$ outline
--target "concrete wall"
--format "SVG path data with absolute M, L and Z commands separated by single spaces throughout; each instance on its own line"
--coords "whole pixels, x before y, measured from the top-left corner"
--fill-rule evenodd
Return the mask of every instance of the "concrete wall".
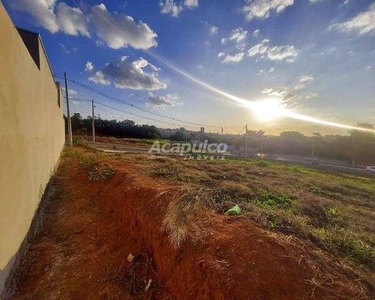
M 64 132 L 61 89 L 56 85 L 40 38 L 34 34 L 35 39 L 30 51 L 39 51 L 39 67 L 31 55 L 19 33 L 12 23 L 0 1 L 0 165 L 0 292 L 22 242 L 27 234 L 33 217 L 47 185 L 57 166 L 64 143 Z M 33 34 L 28 35 L 26 31 L 26 35 L 33 40 Z M 59 97 L 61 102 L 58 106 Z

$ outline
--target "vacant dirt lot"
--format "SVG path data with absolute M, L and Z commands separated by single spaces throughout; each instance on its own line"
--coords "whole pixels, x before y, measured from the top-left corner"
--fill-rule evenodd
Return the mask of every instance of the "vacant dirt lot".
M 372 179 L 323 173 L 304 168 L 256 161 L 183 161 L 179 159 L 140 155 L 105 154 L 82 148 L 73 148 L 66 152 L 54 181 L 57 191 L 47 204 L 43 217 L 43 223 L 23 260 L 12 286 L 12 299 L 374 299 L 374 199 L 375 184 Z M 241 215 L 227 216 L 223 213 L 235 204 L 242 208 Z

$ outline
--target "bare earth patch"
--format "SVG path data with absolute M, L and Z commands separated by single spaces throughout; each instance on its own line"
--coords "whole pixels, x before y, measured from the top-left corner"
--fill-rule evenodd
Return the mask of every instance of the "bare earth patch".
M 305 168 L 291 169 L 284 165 L 270 165 L 253 162 L 188 162 L 176 159 L 138 155 L 104 154 L 80 148 L 67 151 L 54 181 L 60 187 L 45 209 L 43 223 L 23 260 L 13 283 L 13 299 L 374 299 L 372 259 L 371 253 L 359 252 L 357 257 L 350 258 L 344 253 L 367 245 L 372 249 L 371 232 L 374 228 L 373 201 L 374 182 L 348 176 L 340 179 L 336 175 L 319 173 Z M 341 228 L 346 228 L 347 234 L 360 227 L 356 239 L 352 238 L 351 246 L 339 245 L 333 239 Z M 239 216 L 226 216 L 222 214 L 234 204 L 239 204 L 244 212 Z M 369 238 L 357 247 L 353 241 Z M 361 217 L 355 219 L 352 210 Z M 314 177 L 317 184 L 309 185 Z

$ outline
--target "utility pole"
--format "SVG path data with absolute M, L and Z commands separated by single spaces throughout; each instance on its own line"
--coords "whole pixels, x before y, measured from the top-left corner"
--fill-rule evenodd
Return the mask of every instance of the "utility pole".
M 248 156 L 248 128 L 247 123 L 245 128 L 246 130 L 245 138 L 246 152 L 246 156 Z
M 312 151 L 312 158 L 314 158 L 315 146 L 315 137 L 313 138 Z
M 72 146 L 73 146 L 72 132 L 71 119 L 70 112 L 69 97 L 68 88 L 66 72 L 64 72 L 65 86 L 66 101 L 67 105 L 67 113 L 68 131 L 68 137 L 69 145 Z
M 95 143 L 95 114 L 94 110 L 95 106 L 94 104 L 94 100 L 92 98 L 92 142 Z

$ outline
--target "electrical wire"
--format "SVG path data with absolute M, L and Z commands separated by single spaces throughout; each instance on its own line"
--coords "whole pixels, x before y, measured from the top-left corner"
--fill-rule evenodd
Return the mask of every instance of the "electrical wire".
M 238 129 L 243 127 L 226 127 L 213 125 L 209 125 L 205 124 L 186 121 L 177 118 L 171 117 L 153 112 L 147 110 L 130 103 L 119 99 L 110 95 L 110 94 L 100 91 L 97 90 L 77 81 L 72 79 L 67 78 L 67 81 L 71 82 L 84 88 L 90 91 L 100 95 L 104 97 L 122 104 L 129 106 L 133 108 L 152 115 L 163 118 L 172 120 L 173 121 L 185 124 L 193 125 L 202 127 L 215 128 L 220 128 L 222 127 L 226 129 Z M 54 76 L 61 79 L 66 79 L 62 76 L 58 75 L 55 74 Z M 140 116 L 138 117 L 142 118 L 146 118 L 148 117 Z M 147 118 L 150 120 L 154 120 L 156 119 Z M 164 121 L 157 120 L 157 122 L 162 122 Z M 177 123 L 169 123 L 171 124 L 175 124 Z M 75 98 L 76 100 L 80 98 Z M 182 124 L 177 124 L 179 126 Z
M 96 108 L 103 111 L 112 114 L 114 113 L 100 107 L 97 107 L 96 105 L 100 105 L 107 108 L 114 110 L 118 112 L 136 117 L 143 119 L 160 123 L 165 124 L 177 126 L 181 126 L 181 124 L 165 121 L 159 120 L 157 119 L 144 116 L 132 112 L 121 110 L 121 109 L 110 106 L 101 102 L 95 101 L 95 107 Z M 82 102 L 90 102 L 90 104 L 92 100 L 79 98 L 69 98 L 72 100 Z M 199 129 L 199 127 L 196 127 L 188 125 L 189 126 L 185 126 L 189 128 Z

